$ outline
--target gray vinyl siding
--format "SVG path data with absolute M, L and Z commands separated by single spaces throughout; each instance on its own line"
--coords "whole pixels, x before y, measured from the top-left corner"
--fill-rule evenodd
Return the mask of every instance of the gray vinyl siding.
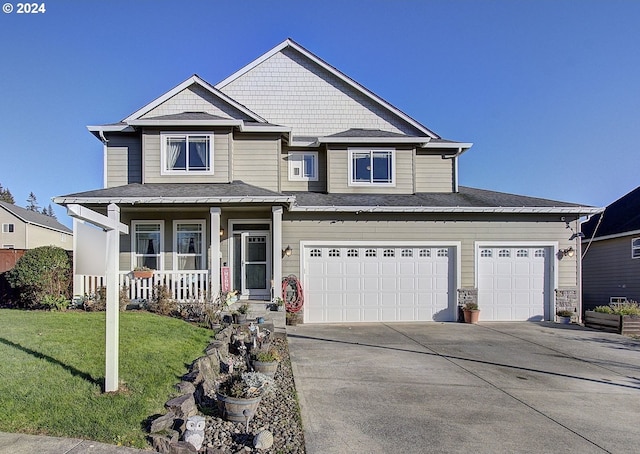
M 142 183 L 142 162 L 141 141 L 139 136 L 125 135 L 127 136 L 110 135 L 108 138 L 107 151 L 106 174 L 106 187 L 112 187 L 124 185 L 132 183 Z
M 418 150 L 415 157 L 415 176 L 416 192 L 453 192 L 453 159 L 443 159 L 440 154 Z
M 281 152 L 280 159 L 281 191 L 302 191 L 325 192 L 327 187 L 327 162 L 326 151 L 323 149 L 315 149 L 293 150 L 286 149 Z M 318 181 L 289 181 L 289 165 L 288 161 L 289 153 L 297 151 L 308 152 L 314 152 L 318 153 Z
M 328 168 L 327 183 L 327 192 L 332 193 L 383 193 L 410 194 L 414 192 L 413 179 L 413 151 L 410 149 L 400 149 L 396 148 L 395 157 L 395 186 L 349 186 L 349 149 L 345 147 L 341 149 L 329 149 L 327 152 L 327 164 Z M 369 147 L 368 148 L 370 149 L 377 148 L 394 148 L 392 147 Z M 357 148 L 367 149 L 362 147 L 352 147 Z
M 161 132 L 175 132 L 181 130 L 178 128 L 170 128 L 165 131 L 150 129 L 143 130 L 142 139 L 144 162 L 144 169 L 143 173 L 144 183 L 224 183 L 229 182 L 229 155 L 231 136 L 230 130 L 226 129 L 224 130 L 206 131 L 190 129 L 182 132 L 191 132 L 214 133 L 213 156 L 213 160 L 214 174 L 201 175 L 197 174 L 181 175 L 161 175 Z
M 233 179 L 242 181 L 248 184 L 275 191 L 279 191 L 278 182 L 279 178 L 280 138 L 274 135 L 238 134 L 233 144 Z
M 638 238 L 640 235 L 636 235 L 592 242 L 583 260 L 583 299 L 585 308 L 590 309 L 596 306 L 609 304 L 610 297 L 624 297 L 640 302 L 640 259 L 631 259 L 632 238 Z
M 520 242 L 529 244 L 536 241 L 545 242 L 554 242 L 559 240 L 559 248 L 576 247 L 575 243 L 563 239 L 568 238 L 565 225 L 554 218 L 553 223 L 549 218 L 502 220 L 490 221 L 480 216 L 446 220 L 441 218 L 437 220 L 431 216 L 409 215 L 402 216 L 394 215 L 379 216 L 377 220 L 369 215 L 356 215 L 337 213 L 330 218 L 292 213 L 285 213 L 283 221 L 283 243 L 292 244 L 294 254 L 283 259 L 283 275 L 294 274 L 300 276 L 300 241 L 404 241 L 439 241 L 448 242 L 461 241 L 461 287 L 476 287 L 475 264 L 475 252 L 476 242 L 509 242 L 516 246 Z M 572 258 L 566 257 L 562 260 L 552 257 L 552 264 L 558 267 L 558 281 L 554 287 L 576 287 L 576 255 Z

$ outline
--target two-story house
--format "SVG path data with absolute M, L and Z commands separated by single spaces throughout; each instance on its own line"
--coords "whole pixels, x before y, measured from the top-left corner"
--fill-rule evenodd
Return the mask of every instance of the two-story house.
M 302 285 L 305 323 L 328 322 L 457 320 L 459 298 L 478 298 L 483 320 L 553 320 L 557 291 L 578 295 L 578 260 L 571 253 L 580 243 L 570 240 L 565 228 L 596 209 L 569 203 L 463 187 L 458 182 L 458 160 L 473 144 L 446 140 L 293 41 L 288 39 L 214 86 L 195 75 L 118 122 L 88 128 L 104 145 L 104 188 L 54 198 L 56 204 L 79 204 L 104 213 L 108 204 L 116 204 L 131 232 L 121 240 L 120 267 L 123 278 L 134 267 L 144 265 L 156 269 L 152 282 L 167 282 L 177 298 L 194 294 L 194 288 L 215 294 L 220 290 L 221 272 L 245 299 L 267 299 L 280 294 L 281 277 L 294 274 Z M 146 282 L 125 281 L 139 290 Z
M 72 231 L 52 217 L 6 202 L 0 201 L 0 249 L 28 250 L 41 246 L 56 246 L 70 251 L 73 246 Z

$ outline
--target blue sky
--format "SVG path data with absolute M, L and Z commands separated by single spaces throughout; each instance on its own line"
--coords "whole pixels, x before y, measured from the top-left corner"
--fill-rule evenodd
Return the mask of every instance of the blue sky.
M 11 190 L 18 205 L 24 206 L 31 190 L 43 207 L 55 196 L 102 187 L 102 144 L 87 132 L 86 125 L 117 122 L 195 73 L 215 84 L 289 37 L 445 138 L 475 143 L 460 161 L 461 185 L 587 204 L 603 207 L 638 186 L 639 152 L 634 141 L 640 129 L 640 2 L 629 0 L 430 1 L 274 0 L 53 0 L 45 1 L 45 14 L 16 14 L 17 1 L 9 0 L 15 11 L 0 14 L 0 183 Z M 53 206 L 60 220 L 69 225 L 64 208 Z

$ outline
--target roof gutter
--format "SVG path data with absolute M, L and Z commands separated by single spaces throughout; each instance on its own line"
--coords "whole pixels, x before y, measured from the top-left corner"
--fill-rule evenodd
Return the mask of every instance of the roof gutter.
M 519 214 L 565 214 L 582 215 L 593 214 L 599 212 L 600 208 L 586 207 L 581 206 L 573 207 L 467 207 L 453 206 L 447 207 L 425 206 L 414 207 L 410 206 L 377 206 L 373 207 L 353 206 L 292 206 L 289 211 L 306 212 L 352 212 L 357 214 L 366 213 L 460 213 L 496 213 Z
M 295 197 L 291 196 L 244 196 L 222 197 L 162 197 L 160 196 L 152 197 L 70 197 L 62 196 L 53 198 L 54 202 L 59 205 L 78 204 L 110 204 L 108 203 L 135 205 L 154 204 L 208 204 L 231 203 L 283 203 L 290 204 L 295 201 Z

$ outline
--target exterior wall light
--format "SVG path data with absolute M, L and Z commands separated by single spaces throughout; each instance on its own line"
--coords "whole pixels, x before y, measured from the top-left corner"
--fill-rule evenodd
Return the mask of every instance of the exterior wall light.
M 224 234 L 224 230 L 222 227 L 219 232 L 220 237 L 222 237 Z
M 559 250 L 557 255 L 559 260 L 567 256 L 571 258 L 575 255 L 575 251 L 572 246 L 568 248 Z
M 286 256 L 291 256 L 293 251 L 289 244 L 283 251 L 283 257 Z

